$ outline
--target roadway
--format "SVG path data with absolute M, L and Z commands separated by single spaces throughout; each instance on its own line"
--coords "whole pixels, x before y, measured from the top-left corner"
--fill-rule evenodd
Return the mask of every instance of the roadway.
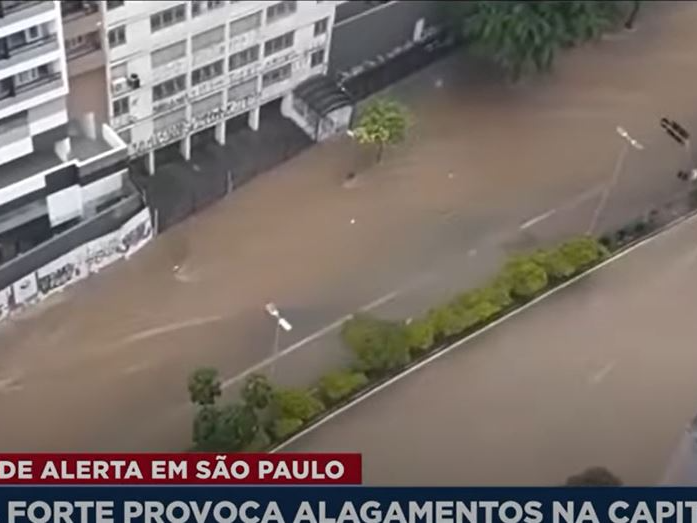
M 504 85 L 488 71 L 459 56 L 435 65 L 394 88 L 392 94 L 408 103 L 417 120 L 408 143 L 389 153 L 381 166 L 368 167 L 362 154 L 346 139 L 322 144 L 233 193 L 230 197 L 162 235 L 132 260 L 115 266 L 0 327 L 0 446 L 4 451 L 178 450 L 188 443 L 191 410 L 186 404 L 185 377 L 199 365 L 216 365 L 234 393 L 234 377 L 270 357 L 274 328 L 262 308 L 267 301 L 276 301 L 296 328 L 282 339 L 283 354 L 275 370 L 282 384 L 308 383 L 347 357 L 335 338 L 339 319 L 363 306 L 388 317 L 419 312 L 459 289 L 479 283 L 511 250 L 586 230 L 598 186 L 608 178 L 621 144 L 613 129 L 620 123 L 647 146 L 645 152 L 629 155 L 624 174 L 603 221 L 622 221 L 682 187 L 673 175 L 684 156 L 660 131 L 656 122 L 665 113 L 691 125 L 697 81 L 695 62 L 697 3 L 659 3 L 647 7 L 639 29 L 568 53 L 555 73 L 514 87 Z M 342 177 L 359 164 L 363 165 L 356 188 L 342 188 Z
M 606 466 L 630 485 L 658 485 L 673 455 L 672 482 L 695 477 L 684 465 L 695 466 L 689 451 L 691 437 L 677 444 L 697 409 L 697 363 L 695 311 L 697 307 L 697 219 L 690 220 L 542 302 L 381 391 L 283 450 L 296 452 L 354 451 L 363 453 L 365 483 L 375 485 L 557 485 L 589 466 Z

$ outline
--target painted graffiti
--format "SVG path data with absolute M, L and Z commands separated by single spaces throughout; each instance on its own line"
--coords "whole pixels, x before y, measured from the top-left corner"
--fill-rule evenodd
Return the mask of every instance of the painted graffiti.
M 36 271 L 22 278 L 5 289 L 0 289 L 0 320 L 25 306 L 40 300 L 53 293 L 64 289 L 77 281 L 97 272 L 103 268 L 119 259 L 128 258 L 145 245 L 153 237 L 153 232 L 149 209 L 144 209 L 132 218 L 118 230 L 83 245 L 45 265 Z
M 154 134 L 146 140 L 132 143 L 129 147 L 129 151 L 130 155 L 135 157 L 144 155 L 152 150 L 166 145 L 182 138 L 190 133 L 194 132 L 229 118 L 254 106 L 259 100 L 259 94 L 253 94 L 239 100 L 235 100 L 229 103 L 224 107 L 219 107 L 211 110 L 190 120 L 183 120 L 172 125 Z

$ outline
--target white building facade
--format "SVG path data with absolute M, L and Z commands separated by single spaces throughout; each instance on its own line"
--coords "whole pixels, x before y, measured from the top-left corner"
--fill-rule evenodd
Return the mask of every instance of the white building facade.
M 297 121 L 298 115 L 293 106 L 292 91 L 308 78 L 326 73 L 336 1 L 330 1 L 139 1 L 102 1 L 104 49 L 107 53 L 107 76 L 110 124 L 128 144 L 131 157 L 145 156 L 147 170 L 152 174 L 156 168 L 154 150 L 176 143 L 184 159 L 191 159 L 191 135 L 213 127 L 216 141 L 222 145 L 226 141 L 226 120 L 246 114 L 250 128 L 258 129 L 260 107 L 281 97 L 281 113 Z
M 97 208 L 121 195 L 127 170 L 127 145 L 106 125 L 96 125 L 92 115 L 86 114 L 73 121 L 69 119 L 67 104 L 69 86 L 60 1 L 0 0 L 0 265 L 97 212 Z

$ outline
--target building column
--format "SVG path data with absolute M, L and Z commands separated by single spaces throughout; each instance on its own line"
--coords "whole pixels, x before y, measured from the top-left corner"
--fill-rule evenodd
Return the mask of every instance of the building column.
M 154 175 L 155 173 L 155 152 L 153 151 L 149 151 L 151 152 L 148 152 L 145 159 L 146 163 L 146 169 L 149 175 Z
M 221 145 L 225 145 L 226 137 L 226 121 L 224 120 L 215 125 L 215 139 L 217 143 Z
M 249 115 L 249 127 L 255 131 L 259 129 L 260 113 L 260 107 L 255 107 L 254 109 L 250 110 Z
M 191 158 L 191 136 L 187 134 L 180 142 L 180 152 L 183 158 L 188 162 Z

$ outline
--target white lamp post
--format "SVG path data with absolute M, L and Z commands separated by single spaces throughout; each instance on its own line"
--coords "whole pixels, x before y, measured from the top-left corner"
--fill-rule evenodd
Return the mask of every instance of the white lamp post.
M 281 316 L 280 312 L 274 303 L 269 303 L 264 306 L 266 311 L 275 321 L 275 329 L 271 374 L 272 378 L 275 372 L 275 363 L 278 355 L 280 334 L 280 329 L 282 329 L 286 332 L 292 331 L 292 326 L 285 318 Z
M 615 167 L 610 179 L 603 192 L 600 200 L 595 210 L 587 233 L 592 235 L 602 212 L 606 205 L 613 188 L 616 186 L 621 174 L 624 161 L 631 147 L 639 151 L 644 149 L 643 145 L 628 134 L 628 132 L 623 128 L 619 126 L 616 129 L 617 134 L 623 139 L 623 146 L 617 159 Z

